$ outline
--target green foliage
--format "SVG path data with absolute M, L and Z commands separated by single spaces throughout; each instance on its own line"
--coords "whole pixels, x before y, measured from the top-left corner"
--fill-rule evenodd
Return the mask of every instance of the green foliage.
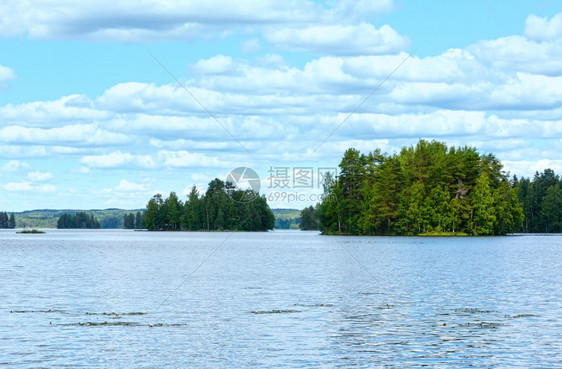
M 391 155 L 384 154 L 378 149 L 366 155 L 352 149 L 346 151 L 340 164 L 340 176 L 325 185 L 325 199 L 316 210 L 320 229 L 325 233 L 395 235 L 446 234 L 497 235 L 515 231 L 521 227 L 523 216 L 522 206 L 517 196 L 517 191 L 510 184 L 499 160 L 492 154 L 480 155 L 473 147 L 449 148 L 442 142 L 421 140 L 414 146 L 403 148 L 399 154 Z
M 91 214 L 89 215 L 85 212 L 79 212 L 75 215 L 71 214 L 64 214 L 58 219 L 57 224 L 57 229 L 97 229 L 101 228 L 99 221 Z
M 16 222 L 15 217 L 13 213 L 9 215 L 5 212 L 0 212 L 0 228 L 4 228 L 13 229 L 16 227 Z
M 128 213 L 123 216 L 123 228 L 126 229 L 142 229 L 143 227 L 143 219 L 144 213 L 139 212 L 138 210 L 135 216 L 135 213 Z
M 300 217 L 301 211 L 294 209 L 272 209 L 275 219 L 275 229 L 299 229 L 300 221 Z
M 309 206 L 301 211 L 300 216 L 301 222 L 300 220 L 299 228 L 302 230 L 319 230 L 319 223 L 318 219 L 316 215 L 316 210 L 313 206 Z
M 520 230 L 521 232 L 540 233 L 544 232 L 551 233 L 558 233 L 562 232 L 562 179 L 550 169 L 545 169 L 543 173 L 536 172 L 533 179 L 522 178 L 518 181 L 517 177 L 513 177 L 513 185 L 518 191 L 518 200 L 523 203 L 524 222 Z
M 155 195 L 148 202 L 143 222 L 145 227 L 149 230 L 188 230 L 192 231 L 205 230 L 209 231 L 215 230 L 266 231 L 274 228 L 275 218 L 264 197 L 250 190 L 236 190 L 232 184 L 215 178 L 209 184 L 205 195 L 199 195 L 197 188 L 193 187 L 185 202 L 178 199 L 177 195 L 173 192 L 164 200 L 160 194 Z M 253 199 L 253 201 L 244 201 L 247 199 Z
M 43 234 L 46 232 L 35 229 L 31 229 L 33 230 L 23 230 L 16 233 L 20 234 Z
M 125 215 L 131 212 L 131 210 L 113 209 L 105 209 L 101 210 L 97 209 L 93 210 L 72 210 L 68 209 L 62 210 L 45 209 L 43 210 L 33 210 L 15 213 L 16 219 L 16 226 L 19 228 L 31 227 L 32 228 L 56 228 L 58 219 L 64 214 L 75 214 L 82 211 L 92 214 L 100 222 L 101 228 L 122 228 Z M 142 225 L 137 228 L 142 228 Z

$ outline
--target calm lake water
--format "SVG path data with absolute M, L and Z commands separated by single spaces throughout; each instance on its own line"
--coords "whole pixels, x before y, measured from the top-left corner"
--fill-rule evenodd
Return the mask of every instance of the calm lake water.
M 56 367 L 160 368 L 337 367 L 523 367 L 562 367 L 562 236 L 525 236 L 476 238 L 327 237 L 314 232 L 280 231 L 265 233 L 153 233 L 118 230 L 85 231 L 49 230 L 44 235 L 24 235 L 2 229 L 0 237 L 0 367 L 21 368 Z

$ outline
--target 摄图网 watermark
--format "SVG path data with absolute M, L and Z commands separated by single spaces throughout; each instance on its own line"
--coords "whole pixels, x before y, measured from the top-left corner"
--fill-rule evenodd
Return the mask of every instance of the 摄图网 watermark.
M 270 202 L 283 202 L 287 203 L 298 202 L 307 202 L 330 201 L 330 197 L 324 194 L 325 187 L 329 185 L 337 176 L 337 167 L 287 166 L 270 166 L 263 184 L 261 178 L 254 169 L 247 167 L 238 167 L 229 172 L 225 181 L 231 183 L 235 189 L 244 191 L 244 196 L 236 200 L 239 202 L 252 202 L 257 196 L 264 195 Z M 265 187 L 265 191 L 260 192 L 262 187 Z

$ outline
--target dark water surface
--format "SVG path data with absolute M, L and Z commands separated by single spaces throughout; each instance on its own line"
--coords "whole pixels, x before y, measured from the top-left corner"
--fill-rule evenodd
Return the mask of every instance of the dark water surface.
M 314 232 L 280 231 L 265 233 L 157 233 L 122 231 L 48 231 L 42 235 L 23 235 L 3 229 L 0 234 L 0 367 L 21 368 L 54 367 L 154 368 L 341 367 L 525 367 L 562 367 L 562 236 L 526 236 L 475 238 L 327 237 Z

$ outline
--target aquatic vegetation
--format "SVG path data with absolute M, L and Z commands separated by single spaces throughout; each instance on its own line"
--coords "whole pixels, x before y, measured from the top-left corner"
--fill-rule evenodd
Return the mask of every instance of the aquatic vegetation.
M 496 311 L 477 309 L 479 308 L 458 308 L 460 309 L 455 309 L 455 312 L 470 313 L 470 314 L 479 313 L 484 313 L 486 314 L 493 313 Z
M 297 303 L 293 305 L 295 306 L 304 307 L 334 307 L 335 305 L 330 303 L 326 303 L 310 304 L 303 304 Z
M 103 312 L 99 313 L 93 312 L 86 312 L 85 315 L 94 315 L 111 316 L 115 317 L 120 316 L 128 316 L 141 315 L 145 315 L 148 313 L 140 312 L 118 313 L 114 312 Z
M 25 313 L 51 313 L 68 314 L 68 312 L 64 310 L 56 309 L 50 309 L 46 310 L 11 310 L 10 313 L 24 314 Z
M 505 325 L 504 323 L 496 322 L 489 322 L 483 321 L 481 322 L 469 322 L 462 324 L 460 324 L 460 326 L 467 327 L 473 327 L 483 329 L 495 329 L 502 326 L 506 326 Z
M 532 314 L 518 314 L 514 315 L 507 315 L 503 316 L 506 318 L 510 318 L 514 319 L 523 318 L 538 317 L 538 315 Z
M 112 326 L 135 327 L 177 327 L 184 326 L 187 324 L 179 323 L 145 323 L 125 321 L 120 321 L 116 322 L 112 321 L 105 321 L 101 322 L 80 322 L 76 323 L 60 324 L 66 326 Z
M 23 230 L 15 233 L 22 234 L 46 234 L 44 233 L 46 232 L 35 229 L 31 229 L 33 230 Z
M 280 314 L 295 313 L 299 313 L 303 311 L 299 310 L 286 309 L 284 310 L 277 310 L 259 311 L 251 311 L 252 314 L 262 315 L 263 314 Z

